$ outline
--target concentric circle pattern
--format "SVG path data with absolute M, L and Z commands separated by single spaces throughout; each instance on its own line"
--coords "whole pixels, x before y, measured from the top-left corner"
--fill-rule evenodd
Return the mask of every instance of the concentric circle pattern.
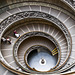
M 59 53 L 58 59 L 59 58 L 59 61 L 58 61 L 57 66 L 60 60 L 60 51 L 59 51 L 60 50 L 58 44 L 57 44 L 56 40 L 54 40 L 54 38 L 45 33 L 42 32 L 31 32 L 24 35 L 22 37 L 19 38 L 14 46 L 14 57 L 15 57 L 15 59 L 20 66 L 25 70 L 26 70 L 26 64 L 24 63 L 24 54 L 26 54 L 25 59 L 27 59 L 27 57 L 30 51 L 32 51 L 32 49 L 28 50 L 29 48 L 35 45 L 37 46 L 37 45 L 41 45 L 47 47 L 48 49 L 50 49 L 51 52 L 53 56 L 56 55 L 57 53 Z M 54 51 L 51 51 L 55 49 L 56 51 L 54 52 Z M 51 40 L 50 42 L 49 40 Z M 28 46 L 29 43 L 29 46 Z M 26 63 L 27 63 L 27 60 Z M 51 42 L 51 41 L 53 41 Z M 52 42 L 54 42 L 52 43 Z M 53 44 L 53 43 L 55 43 Z M 40 42 L 40 43 L 39 43 Z M 21 46 L 20 45 L 21 45 Z M 19 46 L 20 46 L 20 47 Z M 27 50 L 28 50 L 28 51 Z M 18 56 L 18 57 L 17 57 Z M 28 65 L 28 64 L 27 65 Z
M 60 7 L 55 5 L 55 4 L 47 3 L 41 1 L 40 3 L 34 0 L 35 1 L 21 2 L 21 5 L 18 5 L 19 3 L 15 2 L 17 3 L 17 7 L 16 8 L 16 4 L 8 5 L 10 9 L 5 11 L 0 16 L 0 61 L 3 66 L 0 66 L 3 70 L 0 74 L 3 75 L 13 75 L 20 74 L 18 75 L 35 74 L 46 74 L 44 75 L 51 74 L 65 74 L 71 72 L 75 72 L 75 34 L 75 17 L 72 13 L 73 9 L 70 14 L 70 12 L 69 9 L 66 9 L 67 8 L 69 8 L 68 5 L 64 4 L 65 1 L 60 1 L 61 4 L 62 2 L 65 7 L 66 5 L 65 10 L 63 6 L 63 8 Z M 57 3 L 58 0 L 55 2 L 56 3 Z M 50 1 L 54 2 L 52 0 Z M 12 5 L 13 5 L 15 6 L 13 7 Z M 7 1 L 9 4 L 8 0 Z

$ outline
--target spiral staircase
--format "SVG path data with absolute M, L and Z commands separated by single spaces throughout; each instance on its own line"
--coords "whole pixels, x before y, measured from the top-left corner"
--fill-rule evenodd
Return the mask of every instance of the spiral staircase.
M 8 5 L 2 6 L 0 9 L 0 45 L 0 75 L 17 75 L 15 74 L 24 75 L 34 75 L 38 74 L 43 75 L 53 75 L 71 74 L 75 74 L 75 29 L 75 9 L 73 6 L 68 3 L 67 4 L 68 0 L 61 0 L 53 1 L 51 0 L 51 3 L 49 0 L 45 1 L 34 0 L 30 1 L 13 0 L 13 1 L 6 0 Z M 36 46 L 41 46 L 45 47 L 49 49 L 53 57 L 57 57 L 56 59 L 57 61 L 54 67 L 50 68 L 50 70 L 46 71 L 39 71 L 35 69 L 37 68 L 31 68 L 29 65 L 27 60 L 28 56 L 33 49 L 36 49 L 35 45 Z M 8 36 L 10 38 L 12 42 L 11 44 L 3 42 L 1 40 L 2 36 L 3 37 L 7 38 Z M 19 38 L 15 37 L 13 31 L 16 30 L 20 36 Z M 59 6 L 57 4 L 53 4 L 54 2 L 60 4 Z M 37 52 L 39 53 L 39 51 L 37 48 Z M 66 7 L 64 8 L 63 6 L 64 6 Z M 60 5 L 62 4 L 64 5 Z

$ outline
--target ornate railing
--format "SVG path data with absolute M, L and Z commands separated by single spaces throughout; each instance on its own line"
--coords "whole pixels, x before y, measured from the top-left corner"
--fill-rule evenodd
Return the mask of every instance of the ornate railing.
M 53 23 L 59 28 L 61 29 L 61 30 L 64 34 L 66 38 L 68 46 L 68 54 L 66 58 L 66 62 L 68 60 L 71 50 L 71 45 L 72 45 L 70 33 L 69 33 L 67 28 L 66 27 L 61 21 L 54 17 L 48 14 L 42 12 L 34 11 L 26 11 L 18 13 L 17 13 L 13 15 L 10 16 L 0 23 L 0 32 L 1 36 L 2 34 L 6 29 L 7 28 L 10 26 L 11 26 L 11 24 L 20 20 L 27 18 L 41 18 L 49 21 Z M 64 64 L 65 64 L 65 63 L 64 62 Z
M 61 0 L 67 3 L 69 5 L 75 10 L 75 0 Z
M 21 18 L 20 19 L 18 18 L 18 13 L 17 16 L 16 15 L 13 15 L 14 18 L 11 18 L 12 16 L 9 17 L 10 17 L 4 20 L 6 20 L 4 25 L 5 25 L 5 27 L 3 25 L 0 27 L 1 33 L 7 27 L 7 25 L 10 25 L 11 22 L 13 23 L 16 20 L 17 21 L 17 19 L 19 20 L 22 19 L 22 16 L 21 15 L 19 15 Z M 56 20 L 58 22 L 57 25 L 59 25 L 60 26 L 61 25 L 61 22 L 59 22 Z M 56 22 L 54 21 L 55 19 L 54 19 L 50 17 L 48 18 L 49 19 L 49 18 L 53 19 L 54 22 Z M 45 19 L 45 15 L 42 16 L 39 16 L 43 18 L 43 16 L 44 16 Z M 23 18 L 25 18 L 25 15 L 23 16 Z M 64 32 L 66 32 L 64 28 Z M 64 27 L 62 26 L 61 28 Z M 67 34 L 65 34 L 67 36 Z M 69 46 L 71 46 L 70 44 Z M 23 14 L 23 13 L 20 13 Z M 32 17 L 31 15 L 30 16 Z M 36 16 L 33 16 L 36 17 Z M 7 23 L 7 22 L 9 22 Z M 6 24 L 8 24 L 6 25 Z M 69 39 L 71 39 L 69 38 Z M 16 16 L 16 17 L 15 16 Z M 16 18 L 17 17 L 17 18 Z M 7 21 L 7 22 L 6 21 Z M 56 24 L 56 23 L 55 23 Z M 63 30 L 62 31 L 63 31 Z
M 17 51 L 18 53 L 18 49 L 21 43 L 25 40 L 30 37 L 39 36 L 44 37 L 48 39 L 53 42 L 56 47 L 58 50 L 59 55 L 58 56 L 59 60 L 58 58 L 58 62 L 56 66 L 58 66 L 58 65 L 60 61 L 61 53 L 60 55 L 61 52 L 59 51 L 61 51 L 57 41 L 51 36 L 43 32 L 38 32 L 34 31 L 36 32 L 30 32 L 21 36 L 16 42 L 14 45 L 13 49 L 14 51 L 13 50 L 14 56 L 14 57 L 16 61 L 22 68 L 23 69 L 26 71 L 31 72 L 35 72 L 33 71 L 32 71 L 26 67 L 26 63 L 25 66 L 20 63 L 18 57 L 17 53 L 18 55 Z M 28 51 L 26 49 L 25 52 L 27 54 L 26 52 Z M 29 51 L 31 51 L 30 49 Z M 26 59 L 27 59 L 27 58 L 26 57 Z M 38 72 L 37 71 L 37 73 L 38 73 Z

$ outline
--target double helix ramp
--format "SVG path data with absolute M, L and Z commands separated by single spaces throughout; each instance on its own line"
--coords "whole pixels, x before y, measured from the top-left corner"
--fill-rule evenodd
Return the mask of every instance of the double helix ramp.
M 48 25 L 40 23 L 39 24 L 37 23 L 32 24 L 34 23 L 32 23 L 28 25 L 24 25 L 24 24 L 17 25 L 18 27 L 11 28 L 13 29 L 11 30 L 6 32 L 6 36 L 5 34 L 4 37 L 10 37 L 12 41 L 12 44 L 8 45 L 10 44 L 1 43 L 1 52 L 6 62 L 11 66 L 13 67 L 11 68 L 17 69 L 19 67 L 16 63 L 13 56 L 13 47 L 18 38 L 14 37 L 13 32 L 15 29 L 20 35 L 21 37 L 24 34 L 29 33 L 27 32 L 37 31 L 46 33 L 52 36 L 57 41 L 59 45 L 61 50 L 60 49 L 61 53 L 61 57 L 59 65 L 58 64 L 57 69 L 64 63 L 64 66 L 64 68 L 63 66 L 61 70 L 58 71 L 62 72 L 66 70 L 68 69 L 66 68 L 70 68 L 75 65 L 75 57 L 74 59 L 75 55 L 74 56 L 75 52 L 75 20 L 71 18 L 72 17 L 68 15 L 59 10 L 54 9 L 54 8 L 43 6 L 39 5 L 41 6 L 36 5 L 38 6 L 32 5 L 28 5 L 30 6 L 17 7 L 19 8 L 12 9 L 0 15 L 0 21 L 2 21 L 8 17 L 14 14 L 19 13 L 25 11 L 37 11 L 46 13 L 51 15 L 58 19 L 65 25 L 69 32 L 71 36 L 72 40 L 72 48 L 71 53 L 67 62 L 63 63 L 65 62 L 63 61 L 66 61 L 68 54 L 69 56 L 70 51 L 68 51 L 68 47 L 66 39 L 62 31 L 55 27 L 51 25 Z M 54 57 L 57 53 L 58 55 L 58 49 L 55 47 L 50 48 L 52 47 L 50 45 L 47 40 L 47 42 L 44 42 L 42 41 L 45 39 L 41 40 L 37 40 L 39 39 L 35 40 L 35 38 L 33 43 L 32 41 L 30 45 L 29 42 L 26 47 L 26 49 L 33 44 L 34 46 L 34 43 L 42 45 L 44 45 L 44 43 L 46 44 L 45 46 L 51 49 L 52 54 Z M 19 55 L 18 57 L 21 63 L 24 64 L 24 58 L 23 60 L 24 56 L 23 57 L 24 53 L 25 50 L 21 50 L 23 51 L 19 51 Z M 4 71 L 4 75 L 8 75 L 8 73 L 11 73 L 9 71 L 5 69 L 6 70 L 2 70 Z M 74 68 L 70 70 L 75 70 Z

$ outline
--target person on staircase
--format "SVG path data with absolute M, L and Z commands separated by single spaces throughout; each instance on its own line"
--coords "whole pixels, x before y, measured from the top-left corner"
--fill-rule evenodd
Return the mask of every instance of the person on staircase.
M 11 44 L 12 42 L 10 38 L 8 38 L 10 37 L 6 38 L 7 43 Z
M 18 38 L 20 37 L 20 33 L 19 35 L 15 29 L 14 32 L 14 36 Z
M 1 38 L 2 42 L 6 42 L 7 41 L 5 37 L 3 37 Z

